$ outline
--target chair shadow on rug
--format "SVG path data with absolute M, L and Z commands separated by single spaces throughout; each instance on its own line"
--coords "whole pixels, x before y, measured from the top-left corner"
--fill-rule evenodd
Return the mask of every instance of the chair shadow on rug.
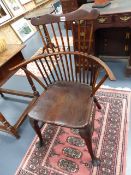
M 92 139 L 94 120 L 94 114 L 96 106 L 101 110 L 101 106 L 95 96 L 96 92 L 108 77 L 111 80 L 115 80 L 115 78 L 109 67 L 102 61 L 96 57 L 83 52 L 78 48 L 76 49 L 81 51 L 71 51 L 69 44 L 68 26 L 64 24 L 65 28 L 62 30 L 66 30 L 67 38 L 66 40 L 68 44 L 68 50 L 64 49 L 67 47 L 65 47 L 62 35 L 61 26 L 59 23 L 62 16 L 48 15 L 44 15 L 44 16 L 37 18 L 32 19 L 32 24 L 38 27 L 38 26 L 42 25 L 45 33 L 47 33 L 43 37 L 40 27 L 38 30 L 42 36 L 42 40 L 44 44 L 44 49 L 48 53 L 39 55 L 28 60 L 23 63 L 14 69 L 23 69 L 31 86 L 35 96 L 39 96 L 37 100 L 33 105 L 29 113 L 30 122 L 32 126 L 35 130 L 39 138 L 39 142 L 37 146 L 44 146 L 44 141 L 43 141 L 38 122 L 41 121 L 44 123 L 50 123 L 50 124 L 79 129 L 80 136 L 84 139 L 91 157 L 93 166 L 97 166 L 100 164 L 100 160 L 94 155 L 92 148 Z M 78 30 L 76 31 L 80 31 L 80 25 L 84 25 L 82 23 L 88 19 L 95 19 L 98 15 L 96 10 L 90 13 L 82 9 L 75 12 L 67 15 L 64 20 L 66 23 L 65 19 L 70 21 L 70 26 L 72 21 L 77 17 L 78 22 L 76 26 Z M 55 39 L 58 50 L 59 51 L 54 53 L 54 43 L 52 44 L 47 28 L 50 23 L 53 33 L 56 31 L 53 27 L 55 22 L 58 26 L 58 30 L 60 34 L 61 41 L 63 48 L 63 52 L 58 45 L 60 43 L 56 38 L 56 34 L 54 34 Z M 28 65 L 34 63 L 39 71 L 42 77 L 35 76 L 33 70 L 28 70 Z M 36 82 L 40 84 L 44 90 L 40 95 L 36 88 Z M 52 53 L 49 53 L 49 48 L 52 49 Z M 84 18 L 81 23 L 79 20 Z M 80 46 L 80 42 L 76 43 Z M 88 42 L 86 41 L 85 47 Z M 80 37 L 78 33 L 78 38 Z M 85 16 L 87 17 L 85 20 Z M 98 75 L 103 74 L 100 76 Z M 83 33 L 82 36 L 83 39 Z

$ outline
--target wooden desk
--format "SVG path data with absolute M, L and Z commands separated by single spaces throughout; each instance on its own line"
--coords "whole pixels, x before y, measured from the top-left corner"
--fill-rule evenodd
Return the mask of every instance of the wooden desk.
M 15 125 L 13 126 L 10 124 L 2 114 L 0 111 L 0 130 L 11 134 L 17 137 L 18 138 L 19 136 L 17 130 L 18 128 L 23 122 L 24 121 L 29 109 L 29 106 L 33 103 L 35 98 L 34 97 L 33 99 L 34 95 L 31 93 L 26 93 L 21 91 L 6 89 L 1 87 L 16 71 L 10 71 L 9 69 L 24 61 L 24 58 L 21 52 L 21 51 L 24 47 L 24 45 L 8 45 L 6 51 L 0 54 L 0 92 L 1 95 L 4 99 L 4 93 L 9 94 L 33 98 L 28 107 L 26 109 L 18 119 Z
M 94 41 L 93 53 L 103 58 L 113 58 L 114 60 L 122 58 L 123 59 L 128 59 L 128 64 L 126 70 L 126 74 L 129 75 L 131 74 L 131 26 L 131 0 L 112 0 L 110 5 L 103 8 L 97 8 L 100 12 L 100 16 L 96 22 L 95 21 L 94 30 Z M 66 13 L 70 12 L 79 8 L 78 0 L 61 0 L 63 12 Z M 89 3 L 82 5 L 80 8 L 84 8 L 87 10 L 91 10 L 94 3 Z M 84 1 L 80 1 L 84 3 L 86 2 Z
M 10 69 L 10 68 L 22 62 L 23 61 L 24 61 L 23 55 L 22 55 L 21 51 L 24 47 L 24 45 L 7 45 L 7 50 L 0 54 L 0 86 L 1 86 L 15 73 L 8 70 Z
M 103 8 L 99 8 L 98 10 L 100 11 L 100 16 L 95 23 L 94 27 L 95 39 L 95 46 L 94 50 L 96 55 L 102 57 L 107 58 L 120 59 L 120 58 L 124 59 L 128 59 L 128 64 L 126 70 L 126 74 L 129 75 L 131 74 L 131 0 L 113 0 L 110 5 Z M 89 3 L 81 6 L 80 8 L 84 8 L 89 10 L 93 9 L 92 8 L 93 3 Z

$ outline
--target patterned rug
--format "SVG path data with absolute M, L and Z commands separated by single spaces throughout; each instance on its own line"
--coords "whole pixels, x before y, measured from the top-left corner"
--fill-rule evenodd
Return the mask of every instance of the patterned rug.
M 127 138 L 128 118 L 129 97 L 130 93 L 125 91 L 112 90 L 106 89 L 102 89 L 97 93 L 97 97 L 102 106 L 102 111 L 96 111 L 95 118 L 95 127 L 93 137 L 93 149 L 95 153 L 101 160 L 101 165 L 97 168 L 92 166 L 90 156 L 83 140 L 80 138 L 78 130 L 55 126 L 46 124 L 42 129 L 42 134 L 45 141 L 45 146 L 39 149 L 34 146 L 38 140 L 37 136 L 35 137 L 15 175 L 125 175 L 126 153 Z

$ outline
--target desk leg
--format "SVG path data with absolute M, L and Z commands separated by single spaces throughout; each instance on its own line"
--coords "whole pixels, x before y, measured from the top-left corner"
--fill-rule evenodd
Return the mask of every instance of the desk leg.
M 15 128 L 11 125 L 10 124 L 5 118 L 2 114 L 1 112 L 0 114 L 0 122 L 1 122 L 0 126 L 0 130 L 3 131 L 7 132 L 7 133 L 11 134 L 17 138 L 19 138 L 19 136 Z
M 0 92 L 1 97 L 4 97 L 3 93 Z
M 128 63 L 126 69 L 126 75 L 129 76 L 131 75 L 131 41 L 130 39 L 129 48 L 129 53 L 130 57 L 128 59 Z
M 131 75 L 131 53 L 130 56 L 128 60 L 128 64 L 126 68 L 126 75 L 129 76 Z

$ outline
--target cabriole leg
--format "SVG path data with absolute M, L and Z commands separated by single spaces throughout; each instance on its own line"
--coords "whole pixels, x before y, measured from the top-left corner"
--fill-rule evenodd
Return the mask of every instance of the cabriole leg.
M 32 127 L 35 131 L 39 138 L 39 141 L 36 145 L 38 148 L 43 146 L 43 141 L 41 133 L 40 128 L 38 124 L 38 120 L 37 120 L 30 118 L 29 117 L 30 123 Z
M 97 158 L 96 157 L 93 152 L 92 147 L 92 138 L 91 127 L 92 126 L 88 125 L 83 128 L 79 129 L 80 136 L 84 139 L 89 152 L 92 159 L 92 162 L 93 166 L 99 166 L 100 164 L 100 160 Z

